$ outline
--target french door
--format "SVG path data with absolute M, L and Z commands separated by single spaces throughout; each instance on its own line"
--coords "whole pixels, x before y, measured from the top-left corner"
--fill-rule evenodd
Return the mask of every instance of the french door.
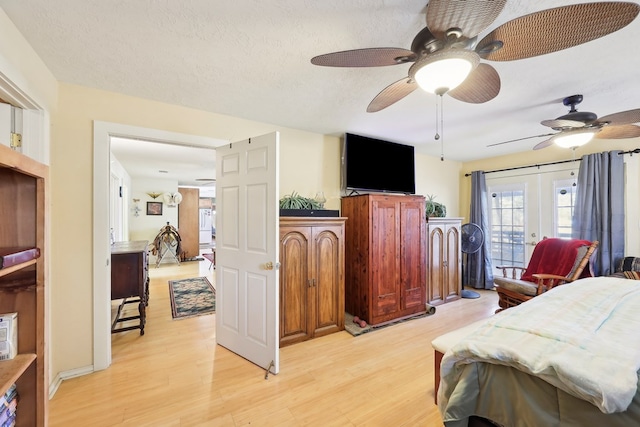
M 578 168 L 577 162 L 559 165 L 542 166 L 534 171 L 527 169 L 487 174 L 486 179 L 488 193 L 489 221 L 492 264 L 497 265 L 517 265 L 526 267 L 537 242 L 546 237 L 570 238 Z

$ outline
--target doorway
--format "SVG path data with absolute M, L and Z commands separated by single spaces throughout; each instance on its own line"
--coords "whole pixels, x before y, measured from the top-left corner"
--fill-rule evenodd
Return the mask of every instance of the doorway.
M 229 142 L 212 138 L 138 127 L 106 122 L 94 121 L 94 133 L 93 232 L 93 289 L 94 293 L 93 352 L 93 367 L 95 371 L 105 369 L 111 364 L 111 338 L 110 325 L 111 321 L 110 270 L 110 179 L 110 137 L 121 137 L 154 141 L 179 145 L 207 148 L 214 148 Z

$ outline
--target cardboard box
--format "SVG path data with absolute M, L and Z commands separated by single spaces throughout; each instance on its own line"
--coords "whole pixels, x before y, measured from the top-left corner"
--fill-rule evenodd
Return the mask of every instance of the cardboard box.
M 17 354 L 18 350 L 17 335 L 17 313 L 0 314 L 0 361 L 13 359 Z

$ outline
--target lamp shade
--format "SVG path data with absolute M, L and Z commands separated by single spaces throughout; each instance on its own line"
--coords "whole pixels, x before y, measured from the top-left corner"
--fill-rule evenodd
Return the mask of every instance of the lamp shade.
M 452 49 L 431 53 L 415 63 L 410 69 L 409 74 L 422 89 L 430 93 L 441 95 L 461 84 L 478 64 L 480 59 L 476 52 L 468 50 Z
M 577 130 L 565 131 L 553 137 L 553 142 L 557 145 L 564 148 L 573 148 L 581 146 L 586 144 L 592 140 L 594 136 L 597 131 L 596 129 L 579 129 Z

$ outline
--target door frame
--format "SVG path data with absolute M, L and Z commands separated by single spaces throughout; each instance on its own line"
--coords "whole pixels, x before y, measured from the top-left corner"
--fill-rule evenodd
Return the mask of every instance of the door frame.
M 93 134 L 93 296 L 93 371 L 107 369 L 111 363 L 111 321 L 110 296 L 111 282 L 109 221 L 110 199 L 110 137 L 135 138 L 194 147 L 210 148 L 230 143 L 229 141 L 207 137 L 100 121 L 94 121 Z

